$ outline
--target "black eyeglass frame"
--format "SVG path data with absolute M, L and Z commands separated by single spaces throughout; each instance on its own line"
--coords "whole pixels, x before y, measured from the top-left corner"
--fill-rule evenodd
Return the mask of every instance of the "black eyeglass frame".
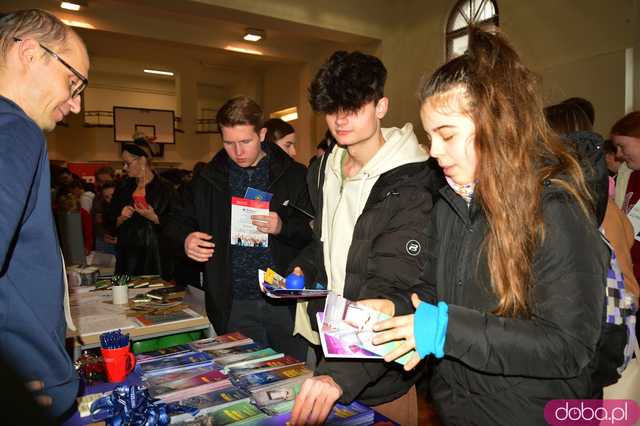
M 56 53 L 50 49 L 38 42 L 39 46 L 49 54 L 59 61 L 63 65 L 77 77 L 81 82 L 79 86 L 75 88 L 71 91 L 71 97 L 72 99 L 78 96 L 85 90 L 89 83 L 88 79 L 84 76 L 72 66 L 64 60 Z M 23 41 L 23 38 L 14 37 L 14 41 L 19 42 Z

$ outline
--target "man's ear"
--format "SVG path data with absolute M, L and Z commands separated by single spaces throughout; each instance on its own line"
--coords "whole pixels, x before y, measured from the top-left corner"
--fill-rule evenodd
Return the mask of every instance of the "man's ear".
M 17 51 L 18 59 L 24 67 L 28 67 L 37 57 L 40 53 L 39 45 L 37 41 L 33 39 L 28 39 L 20 41 L 16 41 L 17 47 Z
M 263 142 L 265 138 L 267 130 L 267 129 L 268 128 L 264 127 L 260 130 L 259 134 L 259 138 L 260 142 Z
M 375 106 L 375 110 L 376 116 L 379 119 L 383 119 L 386 114 L 388 110 L 389 103 L 389 99 L 386 97 L 382 97 L 377 103 Z

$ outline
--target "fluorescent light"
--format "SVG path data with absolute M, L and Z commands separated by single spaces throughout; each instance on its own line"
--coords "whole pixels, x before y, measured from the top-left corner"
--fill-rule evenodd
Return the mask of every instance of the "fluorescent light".
M 242 38 L 247 41 L 256 42 L 262 39 L 262 36 L 257 35 L 248 33 Z
M 296 120 L 298 119 L 297 107 L 291 107 L 289 108 L 283 109 L 270 114 L 270 118 L 278 118 L 286 122 Z
M 79 11 L 80 9 L 80 5 L 75 3 L 69 2 L 61 2 L 60 7 L 67 10 L 75 11 Z
M 298 115 L 297 112 L 293 112 L 293 113 L 286 114 L 280 117 L 280 119 L 286 122 L 293 121 L 298 119 Z
M 231 46 L 227 46 L 223 49 L 230 51 L 238 52 L 243 53 L 257 55 L 262 55 L 263 53 L 259 51 L 255 50 L 238 47 Z
M 96 27 L 91 24 L 81 21 L 76 21 L 72 20 L 62 19 L 62 20 L 66 25 L 74 27 L 84 28 L 91 29 L 96 29 L 94 28 Z
M 264 38 L 265 36 L 264 30 L 259 29 L 247 28 L 243 39 L 247 41 L 256 42 Z
M 150 69 L 144 69 L 144 71 L 145 73 L 161 75 L 169 76 L 173 76 L 174 74 L 173 72 L 156 70 Z

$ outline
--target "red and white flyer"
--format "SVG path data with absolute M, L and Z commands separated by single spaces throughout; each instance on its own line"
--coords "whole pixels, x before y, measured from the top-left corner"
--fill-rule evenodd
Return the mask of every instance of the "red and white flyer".
M 238 197 L 232 197 L 231 202 L 231 224 L 230 241 L 232 245 L 247 247 L 260 247 L 264 248 L 268 247 L 268 234 L 258 231 L 257 227 L 252 223 L 251 216 L 256 215 L 269 215 L 269 201 L 261 201 Z

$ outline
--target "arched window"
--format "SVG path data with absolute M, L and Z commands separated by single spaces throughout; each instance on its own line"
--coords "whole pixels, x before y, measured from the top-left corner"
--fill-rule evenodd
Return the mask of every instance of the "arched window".
M 447 60 L 464 53 L 467 48 L 468 42 L 468 29 L 469 25 L 474 24 L 488 30 L 495 30 L 499 25 L 497 3 L 493 0 L 460 0 L 453 9 L 450 15 L 447 23 L 446 38 L 446 44 Z

